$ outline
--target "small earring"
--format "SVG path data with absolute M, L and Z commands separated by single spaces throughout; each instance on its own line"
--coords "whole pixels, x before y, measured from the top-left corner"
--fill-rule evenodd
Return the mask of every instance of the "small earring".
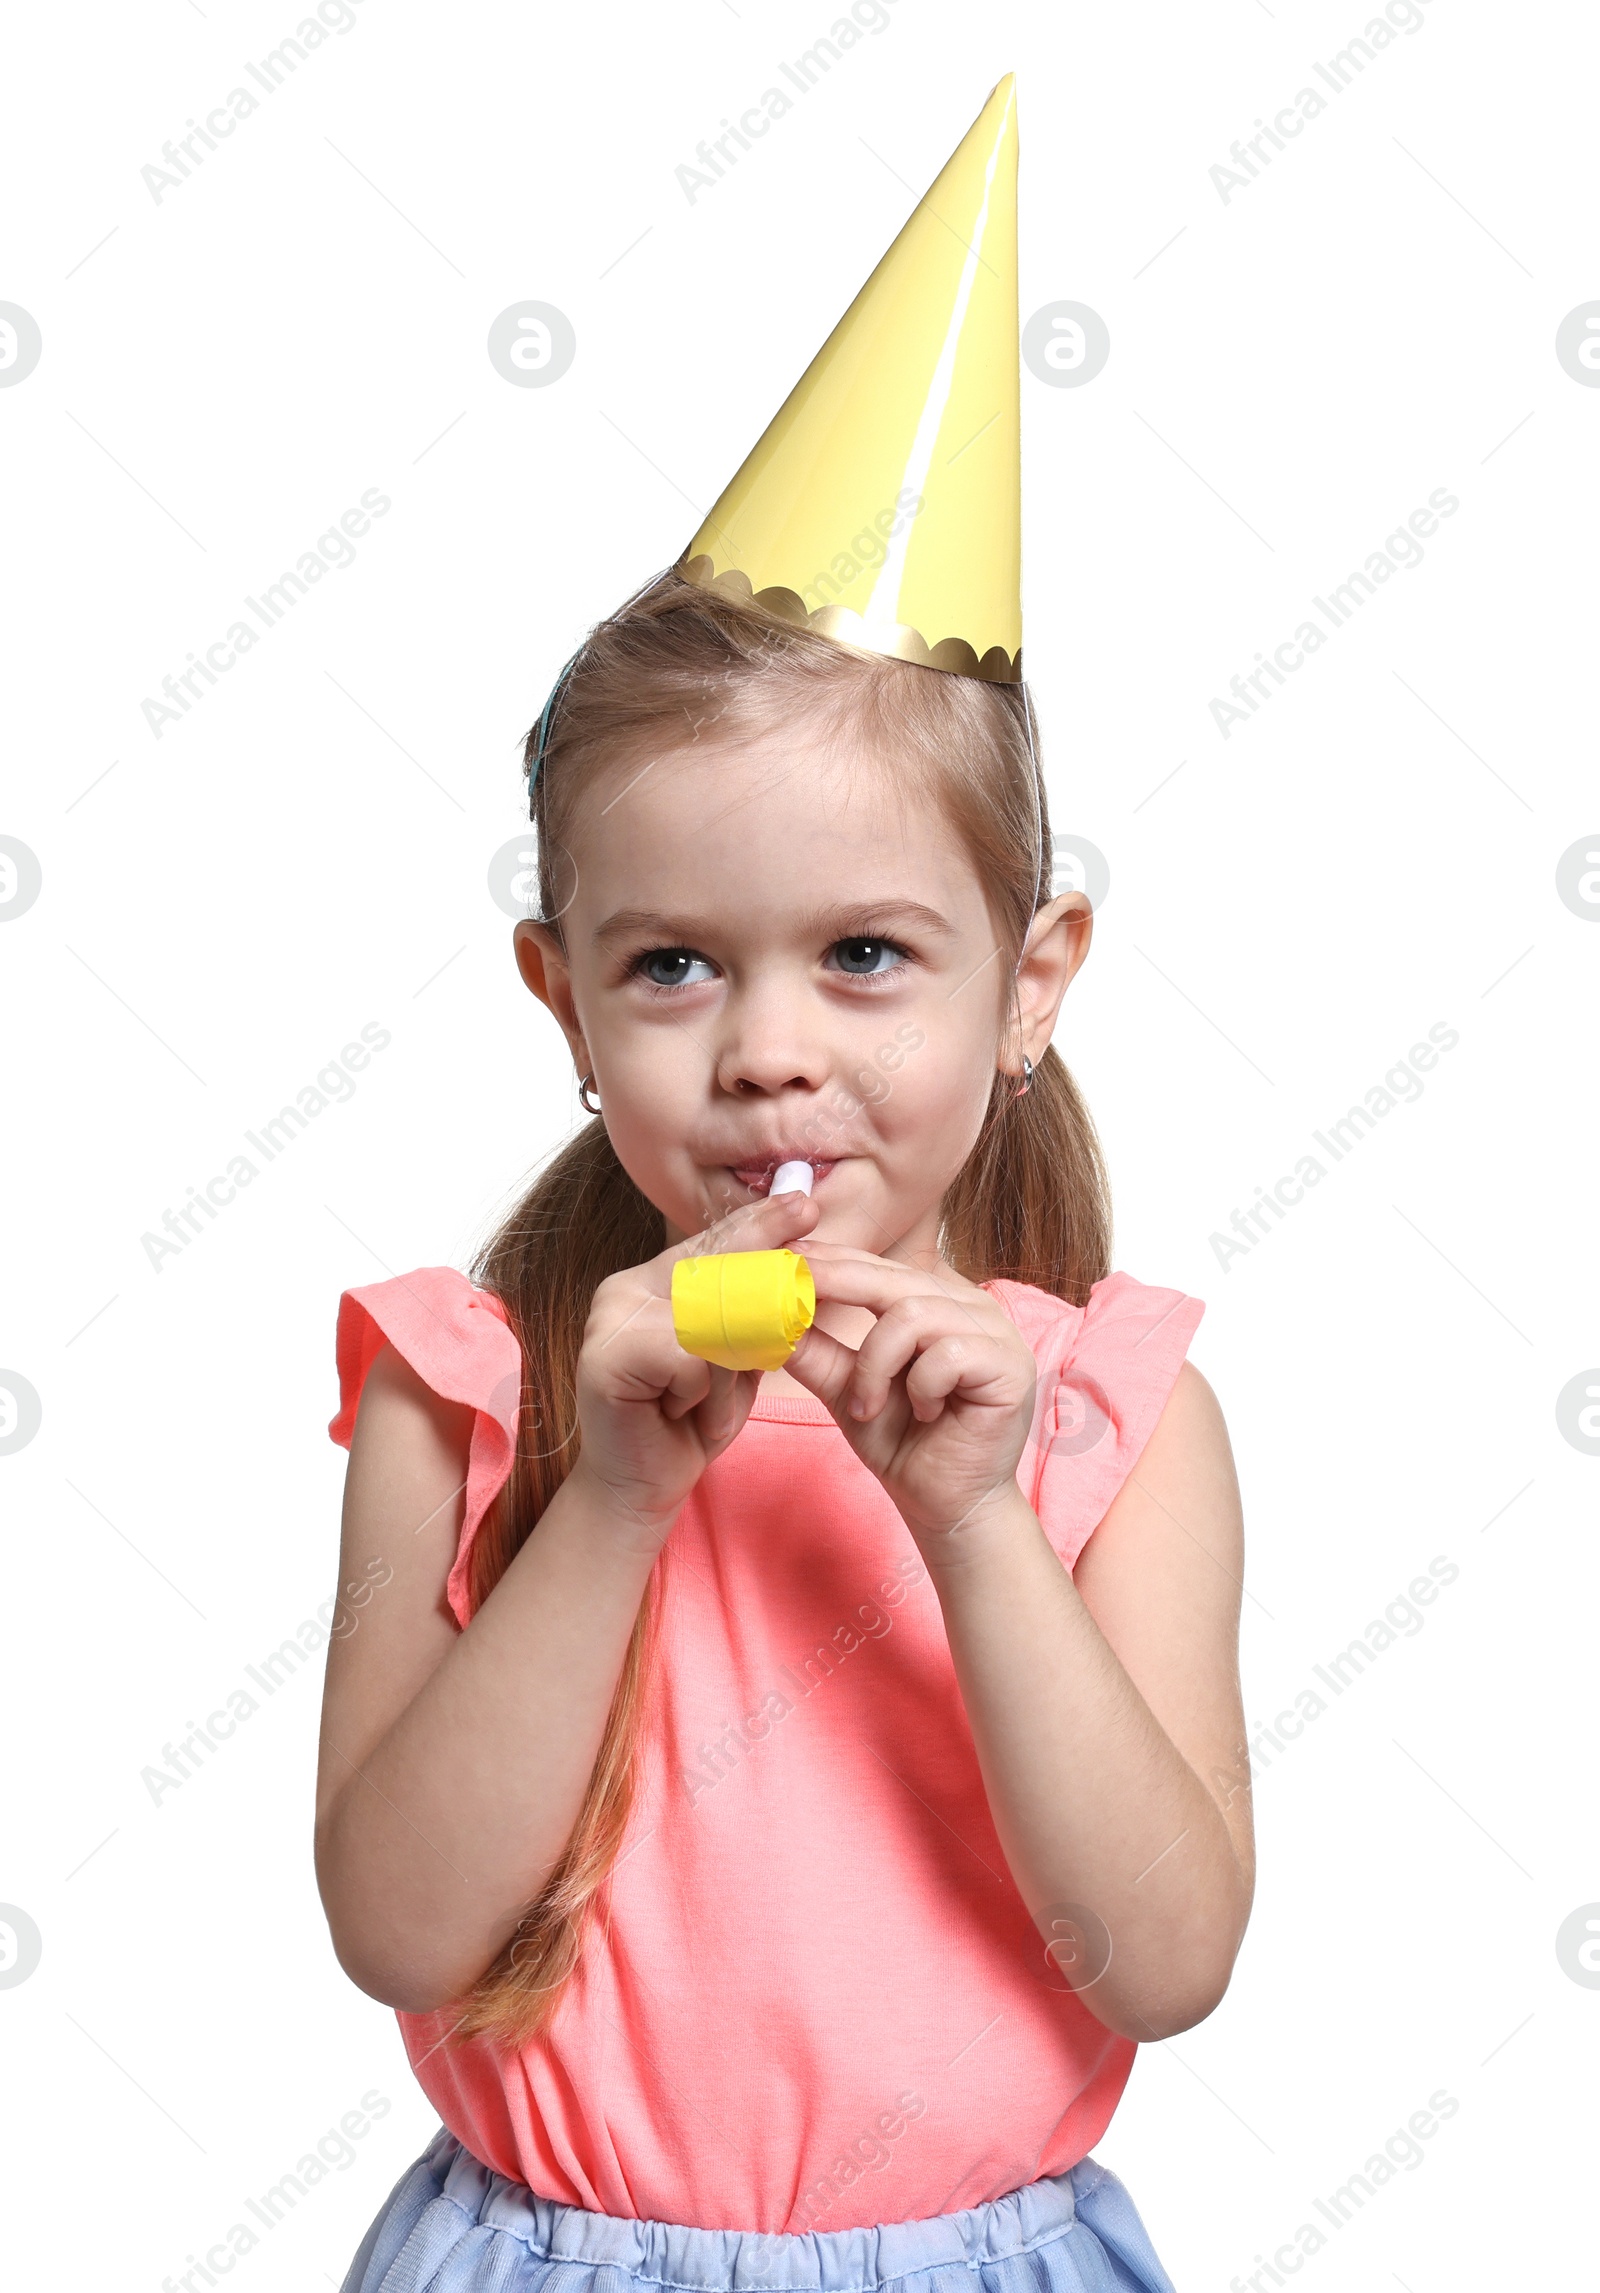
M 601 1111 L 601 1104 L 597 1096 L 591 1100 L 590 1093 L 595 1081 L 595 1076 L 591 1072 L 580 1079 L 578 1090 L 579 1102 L 589 1115 L 598 1115 Z
M 1034 1073 L 1033 1062 L 1024 1054 L 1022 1062 L 1022 1076 L 1014 1096 L 1019 1098 L 1027 1093 L 1031 1086 Z

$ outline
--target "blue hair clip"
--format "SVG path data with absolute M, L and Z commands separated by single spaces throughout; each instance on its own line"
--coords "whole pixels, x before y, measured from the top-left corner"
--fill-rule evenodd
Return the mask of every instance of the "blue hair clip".
M 559 673 L 542 709 L 536 728 L 534 752 L 528 767 L 528 788 L 530 811 L 532 817 L 534 787 L 547 747 L 551 723 L 558 699 L 571 672 L 585 648 L 581 645 L 568 660 Z
M 586 649 L 588 642 L 587 637 L 562 668 L 546 700 L 536 727 L 534 752 L 528 767 L 528 786 L 530 813 L 532 819 L 534 786 L 547 749 L 551 725 L 557 703 L 568 677 Z M 656 572 L 633 593 L 611 618 L 619 618 L 677 568 L 669 567 Z

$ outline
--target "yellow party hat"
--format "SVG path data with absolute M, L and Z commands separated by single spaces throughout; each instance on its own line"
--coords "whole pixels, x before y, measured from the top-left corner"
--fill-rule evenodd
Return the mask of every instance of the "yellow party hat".
M 1020 680 L 1020 445 L 1016 193 L 1017 137 L 1013 75 L 1006 76 L 691 541 L 678 570 L 699 585 L 722 588 L 857 648 L 991 681 Z

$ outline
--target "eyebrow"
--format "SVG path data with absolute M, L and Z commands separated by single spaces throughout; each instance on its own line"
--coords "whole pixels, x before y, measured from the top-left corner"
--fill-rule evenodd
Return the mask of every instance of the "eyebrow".
M 958 937 L 956 927 L 939 912 L 919 902 L 894 897 L 881 899 L 866 898 L 817 913 L 805 921 L 812 934 L 831 943 L 849 935 L 866 917 L 886 929 L 896 923 L 947 938 Z M 713 935 L 718 927 L 709 919 L 669 915 L 641 909 L 618 910 L 598 926 L 593 937 L 598 941 L 647 936 L 665 946 L 694 945 L 700 937 Z

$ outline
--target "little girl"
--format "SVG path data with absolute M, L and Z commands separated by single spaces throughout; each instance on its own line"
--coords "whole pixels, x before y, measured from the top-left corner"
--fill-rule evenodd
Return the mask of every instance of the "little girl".
M 1015 418 L 1014 241 L 1004 241 L 1015 116 L 1006 81 L 681 562 L 590 633 L 527 741 L 544 919 L 515 928 L 521 976 L 564 1031 L 591 1120 L 545 1170 L 466 1277 L 435 1267 L 345 1294 L 339 1319 L 340 1439 L 351 1451 L 318 1797 L 318 1874 L 338 1957 L 361 1988 L 396 2008 L 414 2070 L 445 2123 L 371 2226 L 345 2293 L 732 2293 L 751 2286 L 820 2293 L 1172 2293 L 1129 2195 L 1092 2157 L 1144 2041 L 1190 2028 L 1221 2000 L 1250 1910 L 1253 1856 L 1236 1653 L 1242 1538 L 1229 1444 L 1213 1395 L 1185 1357 L 1201 1303 L 1111 1270 L 1106 1182 L 1089 1117 L 1049 1038 L 1091 935 L 1085 896 L 1052 897 L 1047 807 L 1012 624 L 987 612 L 969 518 L 1004 521 L 1007 437 L 970 498 L 940 476 L 975 360 Z M 891 350 L 944 366 L 886 447 L 915 504 L 912 545 L 868 520 L 860 591 L 810 605 L 796 518 L 824 520 L 856 409 L 894 412 L 885 359 L 846 355 L 892 288 Z M 677 1344 L 671 1269 L 686 1254 L 789 1247 L 811 1267 L 817 1316 L 780 1372 L 714 1368 Z M 923 338 L 908 280 L 944 302 Z M 798 1161 L 812 1192 L 771 1188 Z

